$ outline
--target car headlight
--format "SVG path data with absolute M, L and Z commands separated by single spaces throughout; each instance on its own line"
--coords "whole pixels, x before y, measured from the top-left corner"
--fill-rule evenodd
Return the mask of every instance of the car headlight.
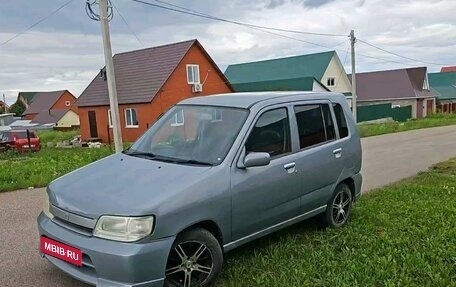
M 48 191 L 45 191 L 45 195 L 43 208 L 43 212 L 47 217 L 51 219 L 55 217 L 54 216 L 50 211 L 50 205 L 49 196 L 47 192 Z
M 112 240 L 126 242 L 131 242 L 139 240 L 151 234 L 153 228 L 154 220 L 153 216 L 141 217 L 132 217 L 110 216 L 101 216 L 97 223 L 93 234 L 97 237 Z

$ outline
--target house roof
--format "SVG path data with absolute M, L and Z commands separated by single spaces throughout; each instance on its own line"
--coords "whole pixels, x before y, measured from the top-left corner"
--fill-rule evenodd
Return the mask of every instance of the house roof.
M 455 100 L 456 98 L 456 86 L 434 86 L 436 87 L 431 87 L 436 90 L 438 94 L 437 96 L 438 100 Z
M 438 98 L 439 100 L 443 100 L 456 99 L 456 72 L 441 72 L 439 73 L 430 73 L 428 74 L 430 86 L 434 89 L 439 93 Z
M 53 110 L 48 110 L 42 111 L 35 116 L 31 123 L 37 123 L 42 125 L 44 124 L 57 123 L 66 113 L 70 111 L 70 109 L 51 109 Z
M 236 92 L 243 92 L 266 91 L 312 91 L 314 82 L 318 82 L 321 86 L 329 91 L 326 87 L 313 77 L 302 77 L 300 78 L 286 79 L 251 82 L 232 84 L 233 87 Z
M 417 68 L 413 68 L 393 70 L 359 73 L 356 74 L 357 97 L 358 101 L 370 101 L 390 99 L 423 98 L 432 97 L 436 97 L 435 92 L 424 90 L 423 85 L 426 78 L 427 68 L 425 67 L 419 67 Z
M 113 58 L 115 72 L 118 101 L 119 104 L 144 103 L 151 102 L 174 71 L 192 46 L 197 45 L 221 76 L 227 82 L 223 74 L 196 38 L 192 40 L 159 46 L 117 54 Z M 97 75 L 83 92 L 76 102 L 76 106 L 92 106 L 109 105 L 107 82 L 98 75 Z
M 262 61 L 230 65 L 225 72 L 226 77 L 227 77 L 232 85 L 243 83 L 248 83 L 266 81 L 270 81 L 301 78 L 316 78 L 317 80 L 321 80 L 329 64 L 335 53 L 334 51 L 320 53 L 281 58 Z
M 38 92 L 19 92 L 18 94 L 18 98 L 22 96 L 28 105 L 29 104 L 33 101 L 33 99 Z
M 456 66 L 448 66 L 446 67 L 442 67 L 440 72 L 456 72 Z
M 447 86 L 456 85 L 456 71 L 454 72 L 445 72 L 433 73 L 429 73 L 428 78 L 429 76 L 429 82 L 431 86 Z
M 32 100 L 32 102 L 24 112 L 23 115 L 32 114 L 37 114 L 43 111 L 48 111 L 62 95 L 63 93 L 67 91 L 68 90 L 59 90 L 61 91 L 41 92 L 36 92 Z

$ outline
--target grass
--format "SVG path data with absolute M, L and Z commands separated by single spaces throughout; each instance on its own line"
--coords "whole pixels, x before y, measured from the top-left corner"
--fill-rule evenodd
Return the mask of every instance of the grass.
M 413 119 L 402 123 L 398 122 L 393 122 L 378 124 L 364 124 L 358 125 L 358 127 L 361 137 L 366 137 L 378 135 L 398 132 L 417 129 L 435 127 L 441 126 L 452 125 L 456 124 L 456 113 L 451 114 L 437 114 L 420 119 Z
M 355 286 L 446 286 L 456 286 L 456 158 L 436 165 L 415 177 L 381 189 L 363 196 L 354 207 L 349 224 L 341 229 L 320 230 L 313 219 L 306 221 L 250 243 L 227 254 L 225 266 L 216 287 L 267 286 L 315 286 L 319 287 L 332 286 L 344 287 Z M 0 191 L 42 186 L 46 185 L 53 179 L 74 169 L 111 154 L 111 150 L 106 147 L 99 149 L 67 149 L 45 148 L 39 153 L 19 155 L 11 152 L 0 154 Z
M 63 148 L 51 148 L 43 147 L 41 151 L 36 153 L 27 153 L 21 154 L 11 151 L 0 153 L 0 192 L 27 188 L 32 187 L 44 187 L 54 179 L 71 171 L 113 153 L 109 147 L 96 148 L 92 149 L 86 148 L 73 148 L 69 149 Z
M 456 286 L 456 158 L 437 165 L 416 177 L 363 196 L 355 206 L 348 226 L 341 229 L 320 230 L 312 220 L 291 227 L 251 243 L 227 254 L 225 267 L 216 287 L 237 286 L 336 286 L 341 287 L 348 286 Z
M 55 143 L 67 140 L 69 141 L 73 139 L 78 135 L 80 135 L 80 131 L 78 130 L 63 131 L 45 130 L 38 130 L 38 135 L 40 138 L 42 145 L 46 145 L 49 142 Z

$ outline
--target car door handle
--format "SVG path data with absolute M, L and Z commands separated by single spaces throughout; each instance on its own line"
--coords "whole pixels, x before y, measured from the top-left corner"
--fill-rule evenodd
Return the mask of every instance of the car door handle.
M 340 158 L 342 154 L 342 148 L 338 148 L 338 149 L 333 150 L 333 153 L 336 158 Z
M 292 162 L 284 165 L 284 169 L 286 169 L 286 170 L 294 168 L 296 166 L 295 162 Z
M 295 162 L 291 162 L 291 163 L 286 164 L 285 163 L 284 168 L 287 172 L 289 174 L 297 173 L 296 165 Z

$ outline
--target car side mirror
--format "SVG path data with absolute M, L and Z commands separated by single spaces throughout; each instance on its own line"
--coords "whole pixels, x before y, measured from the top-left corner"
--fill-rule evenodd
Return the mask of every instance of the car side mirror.
M 244 167 L 247 168 L 252 167 L 265 166 L 269 164 L 270 162 L 270 157 L 269 153 L 263 152 L 254 152 L 247 154 L 244 159 Z

